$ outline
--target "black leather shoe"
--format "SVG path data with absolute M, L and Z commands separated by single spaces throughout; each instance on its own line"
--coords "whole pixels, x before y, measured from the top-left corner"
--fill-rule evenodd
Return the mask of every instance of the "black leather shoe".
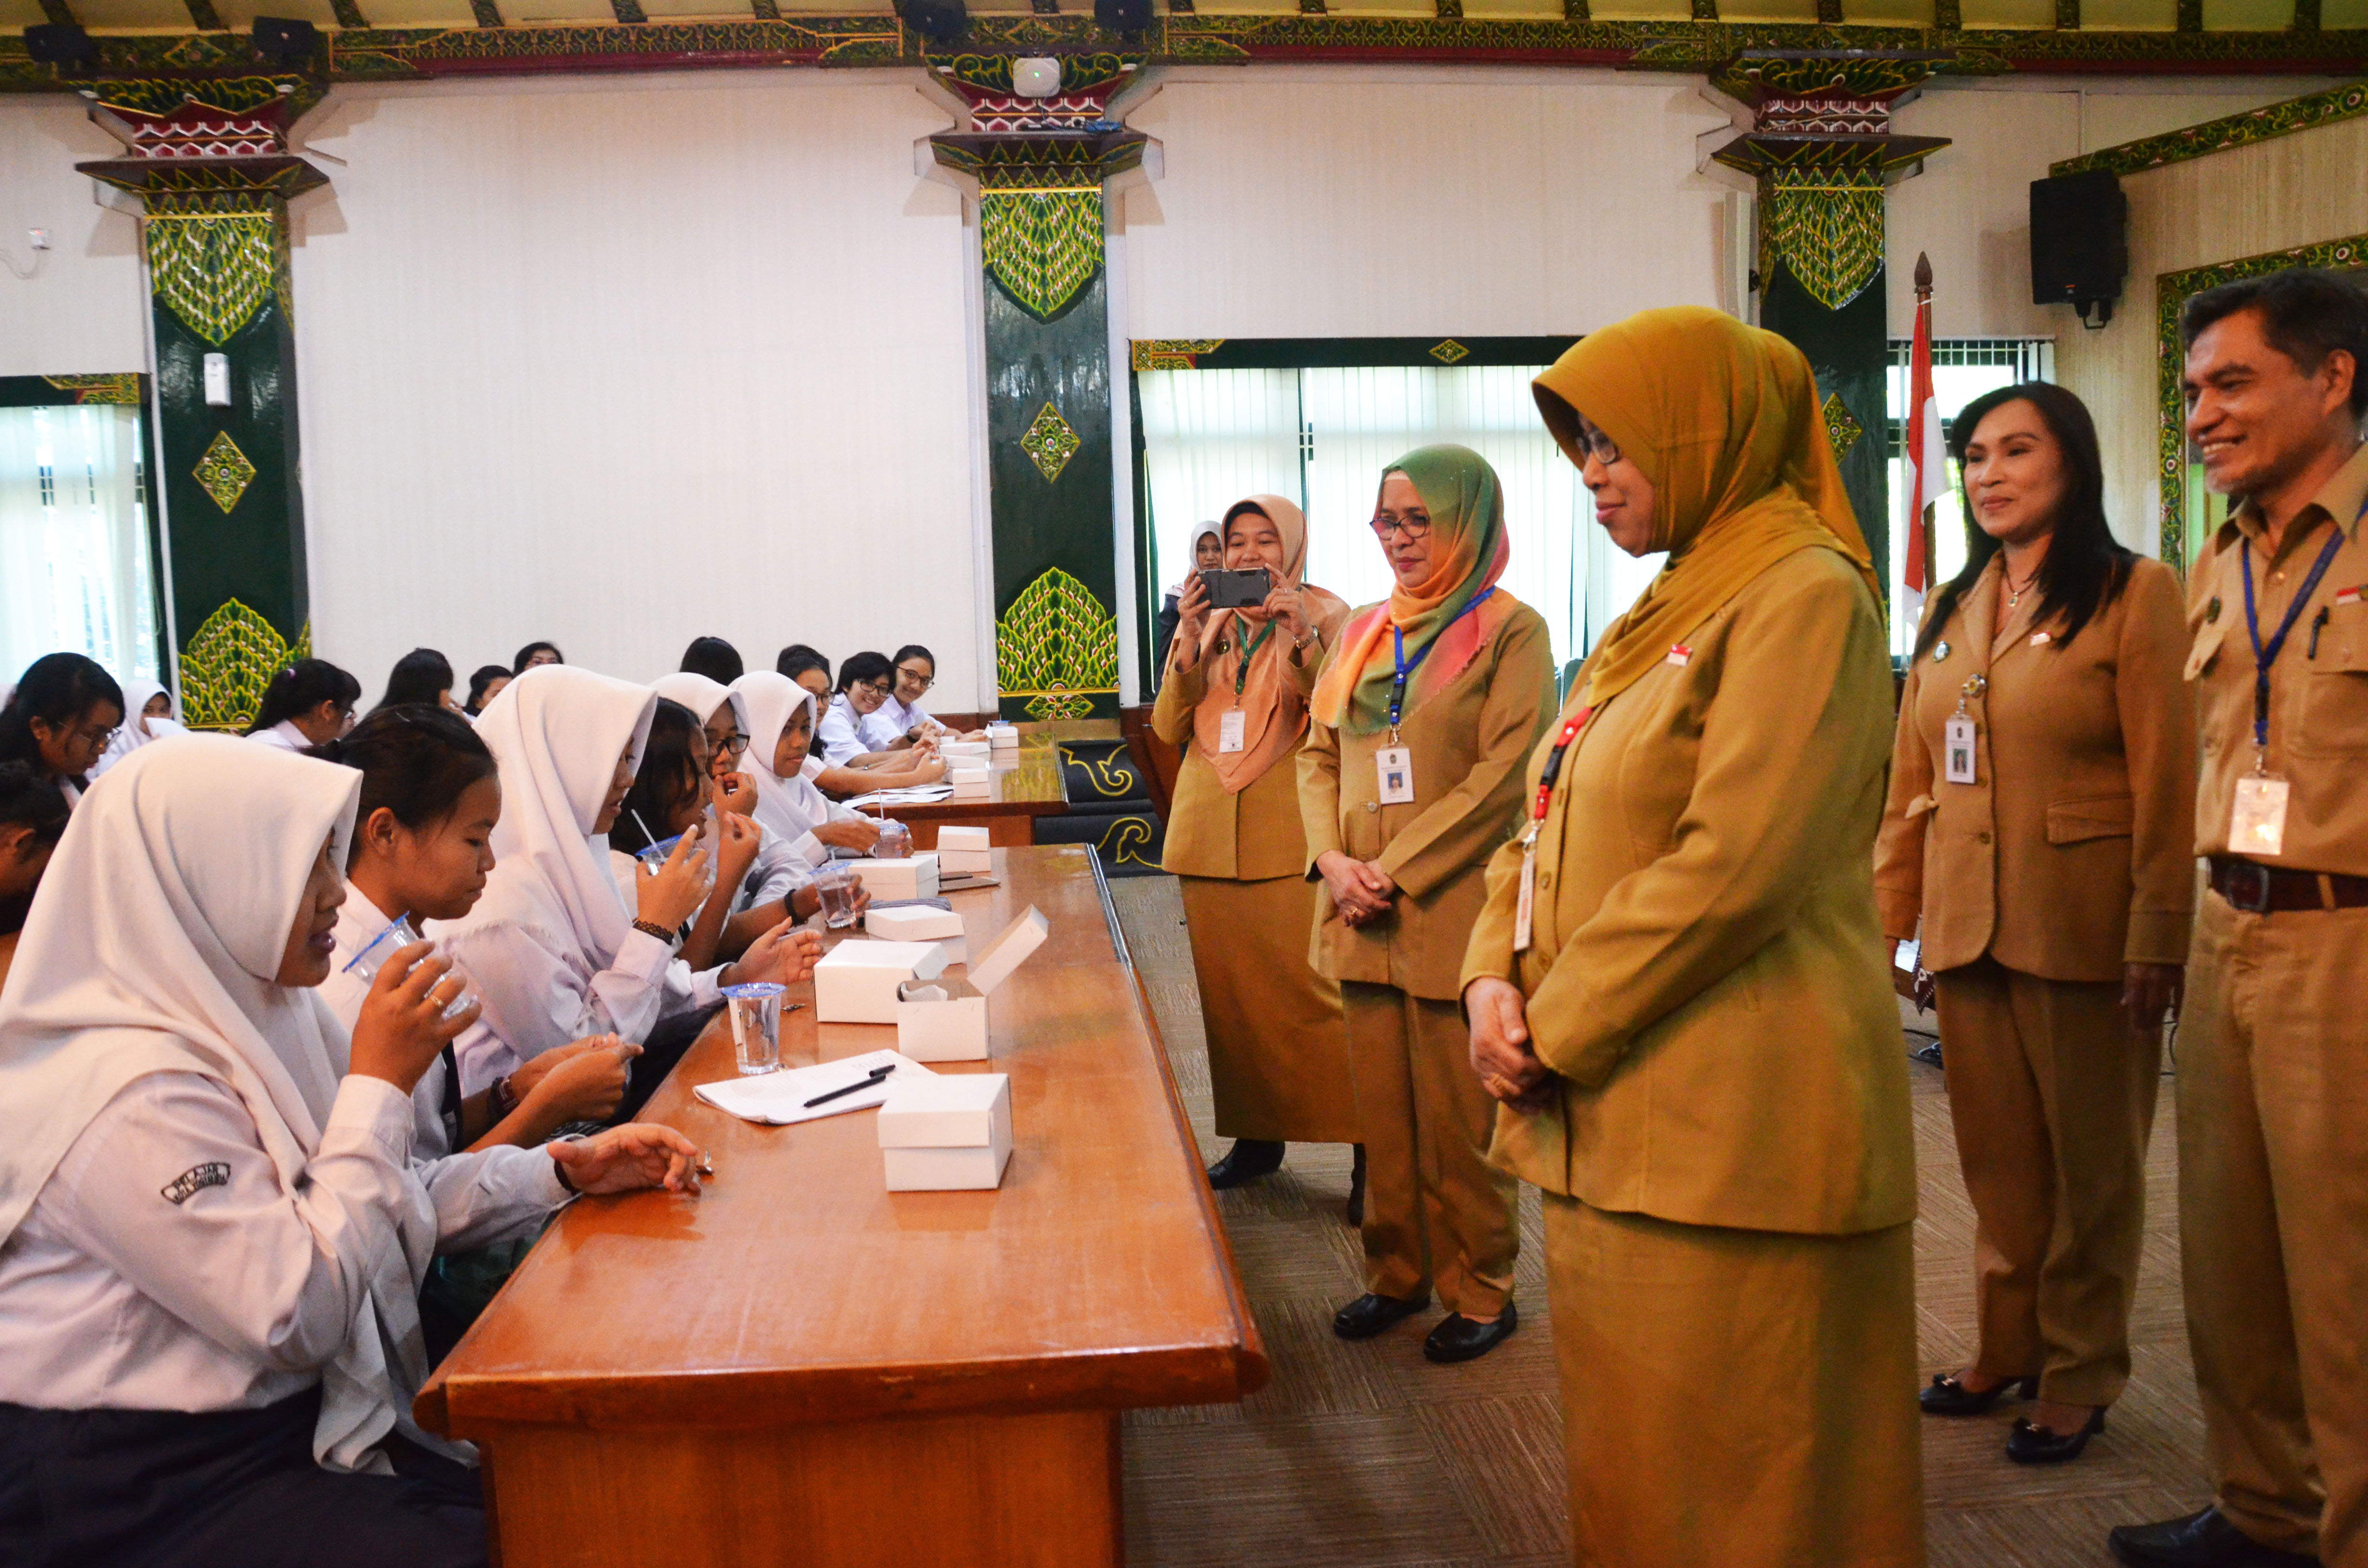
M 2077 1431 L 2065 1435 L 2019 1416 L 2012 1425 L 2005 1448 L 2007 1457 L 2015 1462 L 2031 1465 L 2066 1463 L 2079 1457 L 2090 1437 L 2105 1431 L 2105 1408 L 2100 1406 L 2094 1409 L 2089 1421 Z
M 1337 1312 L 1333 1330 L 1341 1338 L 1355 1340 L 1371 1338 L 1429 1306 L 1429 1294 L 1412 1299 L 1399 1299 L 1367 1292 Z
M 2038 1377 L 2005 1381 L 1980 1393 L 1968 1391 L 1956 1374 L 1936 1374 L 1918 1399 L 1923 1414 L 1948 1416 L 1965 1416 L 1985 1414 L 2010 1392 L 2026 1399 L 2036 1396 Z
M 1226 1154 L 1207 1169 L 1207 1178 L 1212 1188 L 1221 1190 L 1237 1187 L 1275 1173 L 1282 1165 L 1286 1145 L 1282 1141 L 1236 1140 Z
M 1487 1353 L 1516 1331 L 1519 1317 L 1513 1301 L 1508 1301 L 1499 1315 L 1493 1322 L 1482 1323 L 1451 1312 L 1424 1339 L 1424 1356 L 1432 1363 L 1450 1364 L 1473 1360 Z
M 1360 1228 L 1365 1210 L 1367 1160 L 1365 1146 L 1360 1143 L 1353 1146 L 1352 1179 L 1346 1208 L 1346 1220 L 1350 1226 Z
M 2153 1524 L 2116 1527 L 2108 1533 L 2108 1544 L 2117 1560 L 2135 1568 L 2318 1568 L 2318 1557 L 2270 1548 L 2254 1541 L 2215 1507 L 2212 1506 L 2193 1515 Z

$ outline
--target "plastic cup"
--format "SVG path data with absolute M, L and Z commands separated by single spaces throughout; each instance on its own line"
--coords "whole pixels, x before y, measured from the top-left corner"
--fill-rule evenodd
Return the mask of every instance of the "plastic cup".
M 780 1068 L 779 1030 L 784 985 L 769 983 L 753 983 L 723 987 L 734 1044 L 738 1072 L 746 1076 L 774 1073 Z
M 423 939 L 406 917 L 398 917 L 375 936 L 344 967 L 366 986 L 374 983 L 379 973 L 398 951 Z M 472 999 L 473 988 L 464 969 L 438 944 L 435 954 L 452 963 L 447 978 L 460 980 L 462 989 L 446 1008 L 443 1016 L 450 1018 L 465 1008 Z
M 826 864 L 815 873 L 814 881 L 826 925 L 831 929 L 851 928 L 857 919 L 856 898 L 860 879 L 852 867 L 843 862 L 835 861 Z
M 873 857 L 879 858 L 901 858 L 908 857 L 913 852 L 910 833 L 905 824 L 894 819 L 883 819 L 878 823 L 878 837 L 872 851 Z

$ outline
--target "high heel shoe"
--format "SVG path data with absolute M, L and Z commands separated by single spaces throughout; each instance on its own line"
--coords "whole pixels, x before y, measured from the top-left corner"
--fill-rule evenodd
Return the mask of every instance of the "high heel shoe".
M 2090 1437 L 2105 1431 L 2105 1407 L 2096 1407 L 2086 1425 L 2073 1433 L 2062 1434 L 2018 1416 L 2012 1426 L 2005 1447 L 2007 1457 L 2016 1462 L 2028 1465 L 2066 1463 L 2078 1458 Z
M 1919 1393 L 1918 1403 L 1923 1414 L 1946 1416 L 1966 1416 L 1985 1414 L 2010 1392 L 2026 1400 L 2036 1396 L 2039 1380 L 2036 1376 L 2002 1381 L 1979 1393 L 1967 1389 L 1956 1374 L 1934 1374 L 1929 1386 Z
M 1281 1141 L 1237 1139 L 1227 1153 L 1207 1170 L 1207 1178 L 1212 1189 L 1225 1190 L 1272 1175 L 1281 1167 L 1287 1144 Z

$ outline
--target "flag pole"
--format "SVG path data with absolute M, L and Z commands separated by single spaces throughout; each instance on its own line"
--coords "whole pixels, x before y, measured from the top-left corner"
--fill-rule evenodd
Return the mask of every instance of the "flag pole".
M 1918 330 L 1926 344 L 1926 352 L 1929 358 L 1930 305 L 1933 292 L 1933 272 L 1927 253 L 1919 251 L 1913 275 Z M 1926 501 L 1915 522 L 1921 537 L 1920 558 L 1924 564 L 1928 584 L 1934 576 L 1933 564 L 1937 560 L 1931 525 L 1937 498 Z

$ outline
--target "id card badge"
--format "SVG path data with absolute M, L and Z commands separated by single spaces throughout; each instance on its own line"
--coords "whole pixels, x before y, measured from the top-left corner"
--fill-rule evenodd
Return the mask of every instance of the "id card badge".
M 1222 754 L 1241 752 L 1245 749 L 1246 713 L 1238 709 L 1224 712 L 1221 718 L 1218 751 Z
M 1975 723 L 1970 717 L 1952 717 L 1944 724 L 1944 778 L 1949 783 L 1970 785 L 1977 782 L 1975 767 Z
M 1378 800 L 1381 804 L 1406 804 L 1415 802 L 1410 748 L 1401 744 L 1380 747 L 1375 753 Z
M 1531 946 L 1536 871 L 1536 854 L 1533 836 L 1524 843 L 1514 925 L 1513 949 L 1517 954 L 1527 952 Z
M 2287 810 L 2290 783 L 2283 778 L 2257 774 L 2240 778 L 2237 782 L 2229 836 L 2230 854 L 2275 858 L 2282 855 L 2283 829 Z

